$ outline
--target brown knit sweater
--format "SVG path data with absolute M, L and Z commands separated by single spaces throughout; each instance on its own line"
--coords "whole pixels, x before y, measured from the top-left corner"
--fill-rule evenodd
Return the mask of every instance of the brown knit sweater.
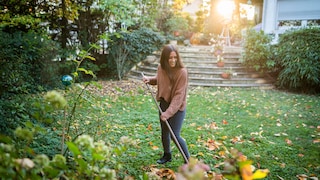
M 152 85 L 158 85 L 157 88 L 158 89 L 157 94 L 157 98 L 158 102 L 162 97 L 166 102 L 170 103 L 169 107 L 168 108 L 162 115 L 167 119 L 168 119 L 174 115 L 178 110 L 183 111 L 186 107 L 187 88 L 188 86 L 188 78 L 187 69 L 185 68 L 173 69 L 172 71 L 173 75 L 173 79 L 172 84 L 166 72 L 162 69 L 160 65 L 158 66 L 157 75 L 155 76 L 150 78 L 150 82 L 148 82 Z

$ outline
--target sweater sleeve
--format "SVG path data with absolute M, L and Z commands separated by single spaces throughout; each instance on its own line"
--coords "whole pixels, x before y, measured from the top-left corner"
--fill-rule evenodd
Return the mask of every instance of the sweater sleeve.
M 162 115 L 163 116 L 167 119 L 168 119 L 174 115 L 181 107 L 186 100 L 187 87 L 188 85 L 187 73 L 186 69 L 185 69 L 181 71 L 176 80 L 176 87 L 174 91 L 173 93 L 172 91 L 172 99 L 170 104 L 168 108 Z
M 158 68 L 156 76 L 150 77 L 149 78 L 149 84 L 152 85 L 157 85 L 157 78 L 160 66 L 158 66 Z
M 157 76 L 153 76 L 155 77 L 149 77 L 149 84 L 152 85 L 157 85 Z

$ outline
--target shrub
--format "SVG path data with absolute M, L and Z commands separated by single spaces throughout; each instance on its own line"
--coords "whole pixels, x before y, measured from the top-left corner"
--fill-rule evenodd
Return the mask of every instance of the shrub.
M 116 69 L 118 78 L 121 79 L 124 75 L 127 72 L 136 64 L 146 58 L 146 56 L 161 48 L 165 41 L 165 38 L 159 33 L 155 32 L 150 29 L 146 28 L 140 28 L 142 29 L 135 30 L 131 32 L 124 31 L 117 33 L 112 34 L 110 37 L 109 50 L 110 54 L 107 57 L 109 67 L 110 71 Z
M 174 35 L 179 36 L 181 32 L 181 34 L 182 34 L 186 33 L 190 31 L 190 27 L 187 19 L 181 16 L 173 16 L 166 21 L 165 26 L 167 27 L 170 34 L 176 33 L 180 33 Z
M 55 81 L 53 74 L 57 71 L 53 67 L 49 65 L 52 64 L 52 60 L 55 56 L 58 50 L 57 44 L 55 43 L 46 36 L 31 31 L 26 33 L 21 31 L 15 32 L 11 34 L 0 30 L 0 67 L 1 77 L 0 86 L 2 87 L 0 91 L 0 96 L 4 93 L 8 92 L 16 94 L 17 93 L 25 93 L 34 92 L 37 88 L 37 87 L 45 84 L 49 84 Z
M 298 91 L 320 92 L 320 51 L 320 28 L 306 28 L 297 30 L 293 31 L 289 31 L 282 35 L 279 40 L 277 60 L 281 67 L 280 73 L 278 78 L 277 85 L 281 88 L 286 88 L 291 90 Z
M 242 61 L 245 66 L 249 68 L 253 68 L 258 71 L 263 72 L 269 71 L 273 66 L 274 64 L 271 59 L 271 48 L 270 44 L 271 40 L 271 37 L 267 35 L 262 31 L 257 31 L 253 29 L 249 29 L 251 30 L 248 30 L 245 37 L 244 50 L 241 61 Z
M 24 122 L 28 121 L 30 117 L 28 112 L 28 107 L 30 107 L 30 102 L 32 102 L 32 99 L 27 98 L 24 96 L 20 95 L 16 95 L 13 97 L 4 97 L 0 98 L 0 117 L 1 115 L 0 124 L 0 130 L 1 134 L 3 134 L 11 136 L 12 134 L 12 130 L 19 126 L 22 126 Z

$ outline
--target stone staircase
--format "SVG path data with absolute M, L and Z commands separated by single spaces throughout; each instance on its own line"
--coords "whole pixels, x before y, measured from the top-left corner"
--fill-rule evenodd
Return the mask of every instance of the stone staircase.
M 210 87 L 214 86 L 219 87 L 254 87 L 273 88 L 272 80 L 264 75 L 257 72 L 251 69 L 247 69 L 243 66 L 239 60 L 241 56 L 242 48 L 240 47 L 225 47 L 224 50 L 224 56 L 223 54 L 225 64 L 224 67 L 217 67 L 217 58 L 212 54 L 210 46 L 193 46 L 191 47 L 179 46 L 178 49 L 183 62 L 188 69 L 189 79 L 189 86 L 199 86 Z M 156 74 L 157 67 L 159 63 L 160 56 L 159 52 L 149 57 L 144 61 L 136 65 L 126 76 L 130 79 L 141 79 L 141 71 L 147 76 L 152 76 Z M 227 70 L 232 70 L 232 77 L 229 79 L 225 79 L 221 77 L 221 73 Z

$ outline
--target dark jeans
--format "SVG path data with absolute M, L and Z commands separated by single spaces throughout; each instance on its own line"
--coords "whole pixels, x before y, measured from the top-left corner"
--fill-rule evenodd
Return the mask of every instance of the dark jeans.
M 183 151 L 187 158 L 189 158 L 190 157 L 187 146 L 185 141 L 180 135 L 181 130 L 184 119 L 185 118 L 186 110 L 182 111 L 179 111 L 172 117 L 167 120 L 181 147 Z M 161 128 L 161 133 L 162 143 L 164 151 L 164 153 L 171 153 L 170 142 L 171 136 L 170 131 L 164 121 L 160 120 Z M 169 103 L 163 100 L 160 101 L 160 106 L 163 112 L 169 107 Z

